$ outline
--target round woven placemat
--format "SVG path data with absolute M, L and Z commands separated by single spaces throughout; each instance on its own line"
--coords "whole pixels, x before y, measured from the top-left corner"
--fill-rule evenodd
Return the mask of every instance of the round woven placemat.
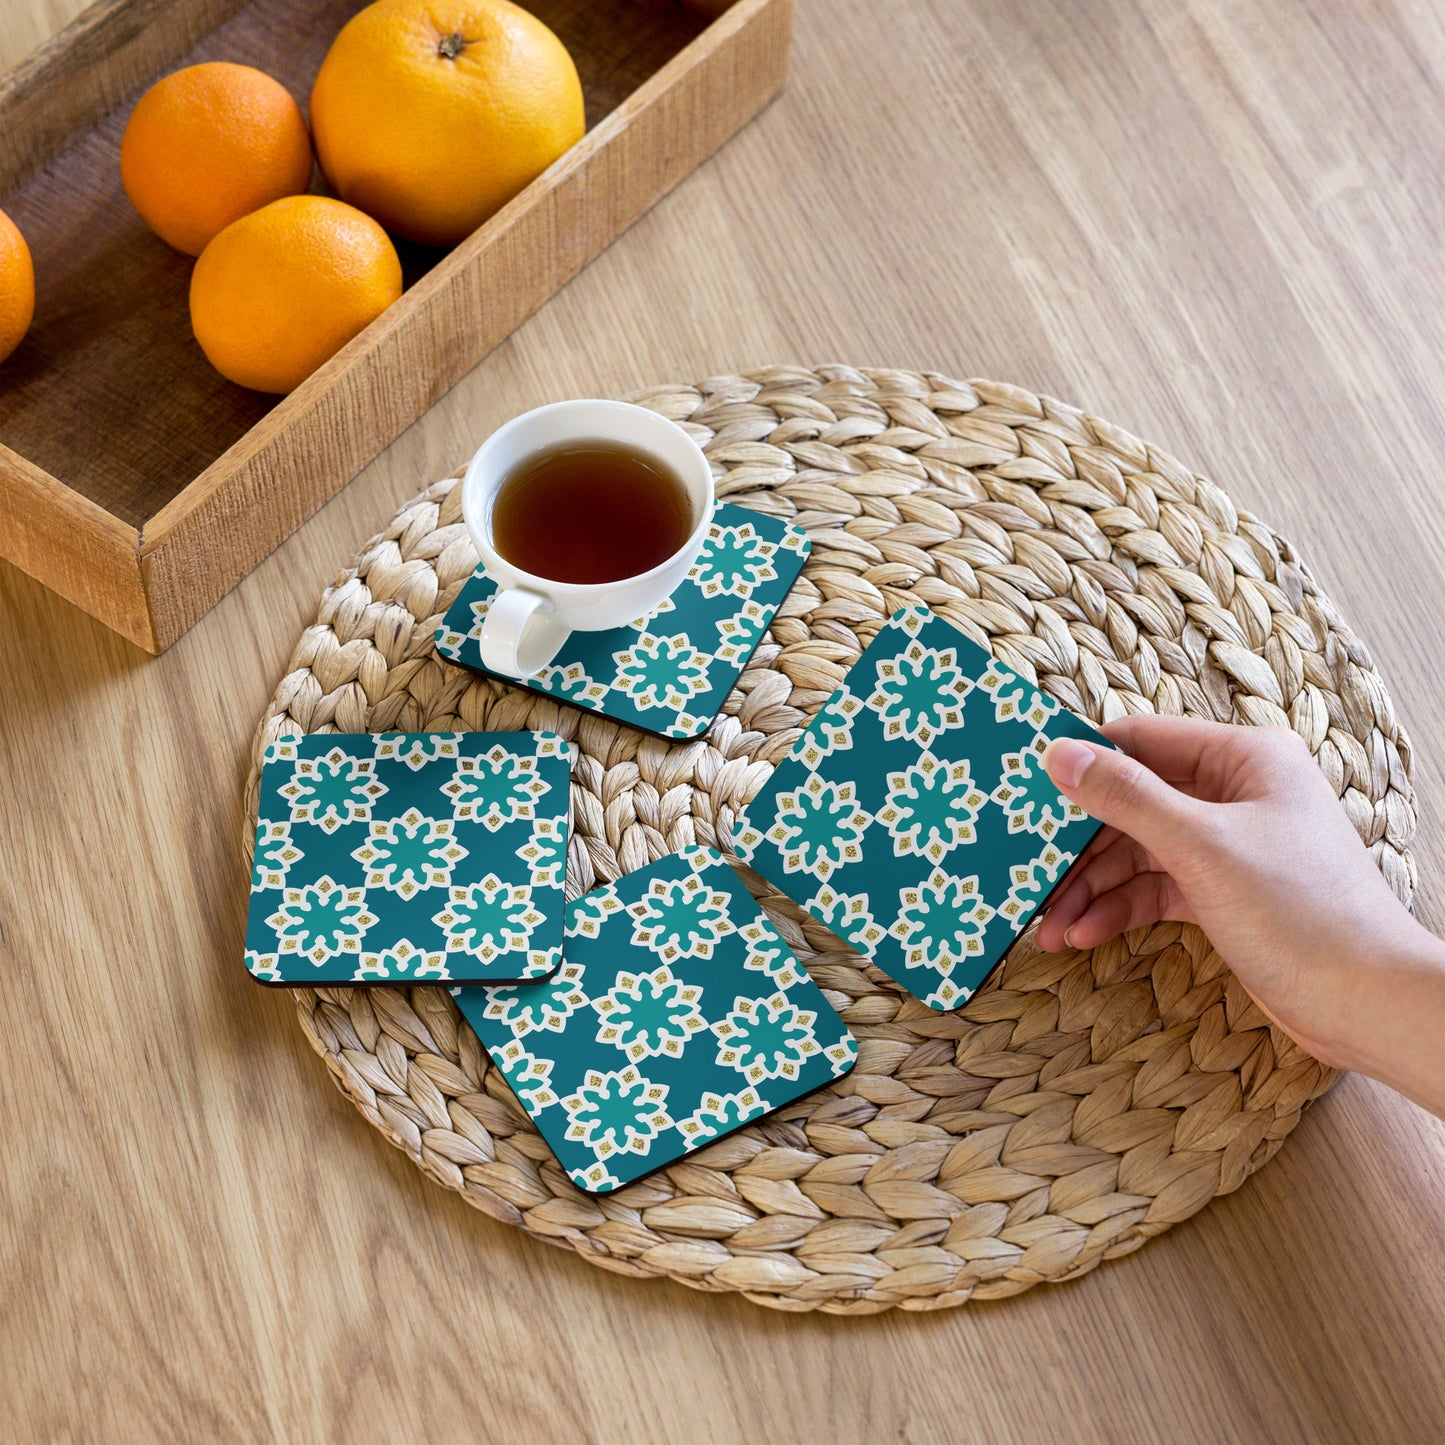
M 569 896 L 691 844 L 715 844 L 890 612 L 921 600 L 1091 720 L 1147 709 L 1295 728 L 1305 738 L 1396 893 L 1409 902 L 1414 884 L 1410 749 L 1370 658 L 1287 543 L 1179 462 L 1108 423 L 1017 387 L 916 372 L 783 368 L 647 390 L 633 398 L 686 425 L 719 472 L 718 495 L 806 525 L 814 541 L 810 562 L 710 734 L 691 744 L 671 745 L 476 676 L 437 658 L 432 632 L 477 561 L 461 517 L 457 478 L 439 481 L 404 506 L 325 595 L 256 734 L 247 798 L 254 818 L 259 751 L 280 734 L 329 730 L 549 728 L 576 740 Z M 487 1213 L 622 1275 L 661 1276 L 791 1310 L 935 1309 L 1077 1276 L 1163 1232 L 1264 1165 L 1333 1076 L 1267 1023 L 1197 929 L 1165 923 L 1089 953 L 1039 954 L 1026 936 L 992 980 L 960 1012 L 939 1015 L 905 994 L 753 875 L 744 874 L 861 1042 L 850 1077 L 614 1195 L 594 1200 L 573 1188 L 442 988 L 294 991 L 302 1027 L 339 1086 L 375 1126 L 436 1180 Z

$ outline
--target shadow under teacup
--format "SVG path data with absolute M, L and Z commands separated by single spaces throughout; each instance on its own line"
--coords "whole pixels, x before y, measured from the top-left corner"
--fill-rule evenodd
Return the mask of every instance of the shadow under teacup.
M 571 631 L 600 631 L 623 626 L 656 609 L 684 580 L 707 536 L 714 509 L 712 470 L 700 447 L 682 428 L 659 414 L 633 404 L 609 400 L 571 400 L 543 406 L 518 416 L 495 431 L 473 456 L 462 482 L 462 511 L 485 570 L 497 586 L 477 641 L 486 670 L 520 679 L 532 677 L 552 661 Z M 506 555 L 507 535 L 517 529 L 511 518 L 521 504 L 509 489 L 532 485 L 552 458 L 591 447 L 637 461 L 663 485 L 681 490 L 675 533 L 683 539 L 664 559 L 636 573 L 611 575 L 611 565 L 628 566 L 629 523 L 642 524 L 636 509 L 659 499 L 635 491 L 537 491 L 537 498 L 550 498 L 552 510 L 532 508 L 538 514 L 524 520 L 526 567 Z M 563 532 L 574 559 L 578 544 L 589 550 L 586 582 L 548 576 L 548 527 L 557 531 L 559 565 Z

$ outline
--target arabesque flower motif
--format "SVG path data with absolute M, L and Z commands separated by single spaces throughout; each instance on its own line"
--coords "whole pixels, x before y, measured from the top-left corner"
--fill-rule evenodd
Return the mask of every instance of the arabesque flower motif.
M 747 953 L 742 966 L 747 970 L 765 974 L 778 989 L 787 989 L 807 976 L 792 951 L 770 924 L 759 919 L 738 928 L 738 934 L 747 946 Z
M 581 662 L 573 662 L 563 665 L 549 664 L 536 674 L 529 684 L 537 689 L 562 698 L 576 705 L 598 710 L 608 695 L 608 686 L 592 677 Z
M 568 1176 L 579 1188 L 596 1193 L 606 1193 L 620 1186 L 622 1181 L 608 1169 L 606 1163 L 594 1162 L 586 1167 L 572 1167 L 566 1171 Z
M 1064 797 L 1055 786 L 1044 768 L 1042 759 L 1049 740 L 1038 734 L 1030 743 L 1018 752 L 1005 754 L 1002 758 L 1002 780 L 989 797 L 1006 812 L 1010 834 L 1022 831 L 1035 833 L 1046 841 L 1051 841 L 1057 832 L 1067 824 L 1087 817 L 1084 810 Z
M 1015 933 L 1021 932 L 1028 924 L 1033 914 L 1045 900 L 1074 859 L 1075 855 L 1063 852 L 1050 842 L 1041 853 L 1026 863 L 1014 865 L 1010 870 L 1010 886 L 1007 899 L 998 910 L 1000 916 L 1007 919 Z
M 329 834 L 346 824 L 371 820 L 373 805 L 389 790 L 375 776 L 374 758 L 355 758 L 338 745 L 317 757 L 297 757 L 291 779 L 277 791 L 290 804 L 290 821 L 313 824 Z
M 557 819 L 542 818 L 535 820 L 529 841 L 516 850 L 516 856 L 526 862 L 531 869 L 533 886 L 562 887 L 565 878 L 566 848 L 564 829 Z
M 549 732 L 541 732 L 534 735 L 537 758 L 557 757 L 571 762 L 575 746 L 560 735 Z
M 465 645 L 470 640 L 469 635 L 443 625 L 436 634 L 436 644 L 438 652 L 452 660 L 458 660 Z
M 1020 676 L 996 661 L 992 661 L 977 683 L 978 687 L 992 698 L 995 710 L 995 719 L 999 724 L 1022 720 L 1036 729 L 1042 729 L 1048 720 L 1060 712 L 1060 704 L 1054 699 L 1033 688 Z
M 572 902 L 567 908 L 564 932 L 566 937 L 597 938 L 607 918 L 623 909 L 623 905 L 617 896 L 615 884 L 608 884 L 593 890 Z
M 852 748 L 854 719 L 863 710 L 863 703 L 845 684 L 834 693 L 793 745 L 789 758 L 800 760 L 815 771 L 823 760 L 832 755 Z
M 644 711 L 659 708 L 682 709 L 696 696 L 707 690 L 710 657 L 691 644 L 685 633 L 663 638 L 644 631 L 627 647 L 613 655 L 617 670 L 612 687 L 627 696 L 638 709 Z
M 513 986 L 493 986 L 487 988 L 483 1015 L 489 1021 L 494 1020 L 507 1025 L 519 1039 L 535 1033 L 562 1033 L 569 1017 L 589 1001 L 581 985 L 584 973 L 582 966 L 572 961 L 564 960 L 554 976 L 544 982 Z
M 533 903 L 529 885 L 504 883 L 494 874 L 488 873 L 482 880 L 465 885 L 451 886 L 449 902 L 431 918 L 446 934 L 447 952 L 462 952 L 487 964 L 505 954 L 526 950 L 534 930 L 545 920 Z
M 796 1079 L 802 1064 L 822 1049 L 815 1034 L 816 1013 L 801 1008 L 780 991 L 765 999 L 737 997 L 731 1012 L 710 1026 L 718 1042 L 717 1063 L 736 1069 L 754 1084 L 772 1078 Z
M 937 864 L 955 847 L 974 843 L 977 814 L 989 798 L 972 781 L 969 761 L 962 759 L 946 764 L 925 750 L 908 768 L 888 774 L 888 795 L 885 805 L 876 815 L 892 837 L 895 856 L 919 855 Z
M 455 840 L 453 820 L 427 818 L 414 806 L 399 818 L 369 823 L 369 837 L 349 855 L 364 866 L 366 887 L 382 887 L 407 899 L 426 888 L 450 886 L 454 867 L 469 855 L 469 851 Z
M 252 949 L 246 949 L 244 956 L 247 969 L 256 979 L 266 982 L 281 982 L 280 963 L 279 956 L 274 953 L 265 953 Z
M 875 688 L 865 704 L 879 715 L 886 740 L 906 738 L 925 747 L 944 731 L 963 726 L 963 700 L 974 684 L 959 664 L 956 647 L 930 648 L 914 637 L 900 652 L 877 663 Z
M 281 888 L 285 886 L 287 876 L 292 866 L 303 859 L 305 854 L 291 836 L 290 822 L 273 821 L 260 824 L 257 831 L 252 893 L 268 888 Z
M 950 976 L 960 963 L 985 952 L 985 930 L 996 911 L 981 898 L 978 876 L 958 878 L 936 867 L 921 884 L 900 889 L 900 914 L 888 932 L 905 946 L 904 961 L 907 967 L 929 969 L 943 977 L 945 987 L 934 996 L 959 995 L 960 1001 L 969 994 L 952 983 Z
M 875 947 L 888 931 L 877 923 L 871 910 L 871 900 L 866 892 L 850 894 L 837 891 L 826 882 L 803 906 L 849 944 L 862 953 L 872 956 Z
M 708 1026 L 698 1007 L 703 991 L 701 985 L 687 984 L 677 978 L 666 964 L 648 973 L 618 972 L 611 990 L 591 1003 L 600 1020 L 596 1041 L 612 1045 L 623 1051 L 634 1063 L 651 1056 L 681 1057 L 688 1039 Z
M 751 655 L 770 622 L 774 610 L 749 599 L 736 613 L 718 620 L 717 627 L 719 642 L 714 654 L 720 662 L 732 664 L 744 661 Z
M 751 521 L 735 525 L 714 525 L 693 567 L 687 575 L 706 598 L 727 595 L 745 599 L 764 582 L 776 579 L 778 575 L 772 561 L 778 545 L 761 537 Z
M 533 1114 L 559 1102 L 552 1080 L 554 1061 L 531 1053 L 518 1039 L 509 1041 L 492 1055 L 518 1100 Z
M 862 838 L 872 818 L 857 802 L 854 782 L 832 782 L 812 772 L 800 787 L 777 794 L 775 820 L 764 836 L 778 846 L 786 873 L 807 872 L 826 880 L 836 868 L 862 859 Z
M 367 930 L 380 920 L 367 909 L 365 888 L 344 888 L 328 875 L 323 875 L 315 883 L 283 891 L 281 905 L 265 921 L 278 937 L 278 953 L 303 955 L 318 967 L 331 958 L 344 954 L 359 954 L 361 941 Z
M 550 790 L 550 785 L 540 776 L 536 756 L 519 756 L 500 743 L 483 752 L 458 759 L 455 774 L 440 790 L 452 801 L 454 820 L 478 823 L 493 832 L 514 821 L 535 819 L 537 801 Z
M 725 1093 L 705 1092 L 693 1113 L 676 1124 L 679 1132 L 690 1141 L 699 1141 L 728 1133 L 767 1111 L 768 1105 L 754 1086 L 748 1085 L 738 1090 Z
M 642 897 L 627 908 L 634 920 L 632 943 L 647 947 L 668 963 L 680 958 L 708 958 L 726 933 L 729 923 L 728 895 L 693 873 L 678 879 L 652 879 Z
M 429 762 L 460 757 L 460 733 L 403 734 L 393 733 L 377 735 L 375 754 L 377 761 L 395 761 L 405 764 L 411 771 L 419 771 Z
M 587 1070 L 582 1086 L 561 1101 L 569 1120 L 564 1138 L 584 1143 L 602 1160 L 624 1152 L 647 1153 L 652 1140 L 673 1123 L 667 1112 L 668 1086 L 650 1081 L 632 1065 L 616 1071 Z
M 408 940 L 402 939 L 393 947 L 374 953 L 363 953 L 353 977 L 358 982 L 387 980 L 405 982 L 447 982 L 450 978 L 445 954 L 440 952 L 428 952 L 416 947 Z

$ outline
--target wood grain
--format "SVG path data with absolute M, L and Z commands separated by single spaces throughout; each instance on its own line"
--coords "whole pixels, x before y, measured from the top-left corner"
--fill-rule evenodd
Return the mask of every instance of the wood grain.
M 245 0 L 96 0 L 68 33 L 52 35 L 11 72 L 0 78 L 0 111 L 5 117 L 6 145 L 0 156 L 0 193 L 12 191 L 112 108 L 123 103 L 162 70 L 179 63 L 190 47 L 236 11 Z M 39 7 L 19 7 L 12 12 L 11 24 L 17 26 Z
M 1444 532 L 1434 477 L 1445 449 L 1444 311 L 1438 274 L 1445 24 L 1436 8 L 1411 4 L 1126 0 L 1091 5 L 803 0 L 790 87 L 776 105 L 525 324 L 167 653 L 154 662 L 11 567 L 0 565 L 0 977 L 0 1110 L 9 1128 L 0 1171 L 1 1437 L 19 1439 L 535 1439 L 1025 1440 L 1382 1440 L 1439 1438 L 1445 1425 L 1437 1343 L 1445 1332 L 1445 1129 L 1368 1080 L 1348 1079 L 1316 1107 L 1261 1176 L 1139 1253 L 1074 1284 L 927 1318 L 780 1318 L 744 1303 L 613 1279 L 476 1216 L 383 1143 L 324 1078 L 283 997 L 252 987 L 239 964 L 246 898 L 239 860 L 245 745 L 322 587 L 399 502 L 464 459 L 491 425 L 532 404 L 797 358 L 920 367 L 1021 380 L 1156 438 L 1293 539 L 1374 653 L 1416 742 L 1422 918 L 1441 929 L 1445 752 L 1437 738 Z M 9 62 L 76 10 L 72 0 L 17 0 L 0 10 L 0 57 Z
M 23 457 L 0 444 L 0 551 L 33 575 L 45 575 L 54 590 L 95 616 L 105 616 L 116 632 L 149 651 L 157 650 L 141 571 L 139 531 L 87 498 L 62 484 Z

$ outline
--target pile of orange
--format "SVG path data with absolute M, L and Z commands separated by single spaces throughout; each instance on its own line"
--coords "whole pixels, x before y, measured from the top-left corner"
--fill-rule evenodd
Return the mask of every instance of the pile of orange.
M 311 132 L 296 101 L 276 79 L 246 65 L 209 61 L 165 76 L 136 102 L 121 141 L 122 187 L 141 216 L 162 240 L 197 259 L 190 285 L 191 326 L 206 357 L 228 379 L 260 391 L 289 392 L 402 294 L 401 264 L 387 232 L 427 245 L 448 247 L 464 239 L 580 138 L 584 127 L 582 94 L 575 67 L 562 43 L 541 21 L 508 0 L 376 0 L 341 28 L 323 62 L 310 97 Z M 34 291 L 29 252 L 14 225 L 0 211 L 0 361 L 16 346 L 30 323 Z M 322 175 L 339 199 L 312 193 L 313 140 Z

